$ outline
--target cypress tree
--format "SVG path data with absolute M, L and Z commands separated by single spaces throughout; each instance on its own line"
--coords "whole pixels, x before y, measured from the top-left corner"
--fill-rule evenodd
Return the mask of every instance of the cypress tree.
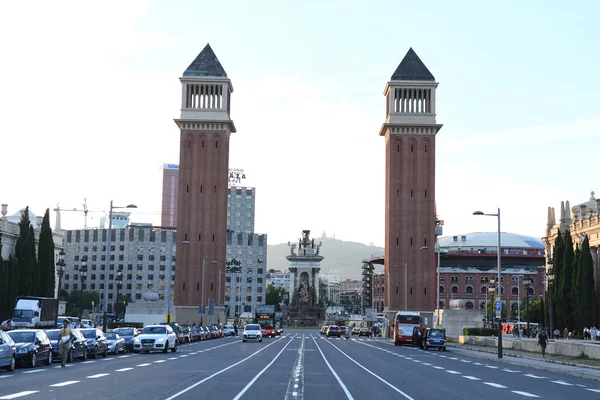
M 573 328 L 577 332 L 582 332 L 585 323 L 582 319 L 583 306 L 582 301 L 582 283 L 581 266 L 580 261 L 582 252 L 581 251 L 578 244 L 576 244 L 576 248 L 574 254 L 573 267 L 572 271 L 571 296 L 570 295 L 573 320 Z
M 46 209 L 40 232 L 38 248 L 38 268 L 40 275 L 40 295 L 47 297 L 54 297 L 55 277 L 54 254 L 54 245 L 52 231 L 50 225 L 49 209 Z
M 573 272 L 574 248 L 570 231 L 566 230 L 564 237 L 564 248 L 563 263 L 561 277 L 561 284 L 560 288 L 563 313 L 563 320 L 564 324 L 571 332 L 575 327 L 571 297 L 572 293 L 572 280 Z
M 10 282 L 8 292 L 8 306 L 11 316 L 15 305 L 16 299 L 21 294 L 20 289 L 20 285 L 21 275 L 20 266 L 19 262 L 17 258 L 11 255 L 7 263 L 6 262 L 7 270 L 7 274 Z
M 1 239 L 2 235 L 0 231 L 0 321 L 4 321 L 6 319 L 10 316 L 9 300 L 8 296 L 9 296 L 8 290 L 9 288 L 8 284 L 9 280 L 7 266 L 1 256 L 2 252 L 2 244 Z
M 581 293 L 582 315 L 581 314 L 582 322 L 585 326 L 594 326 L 598 323 L 597 306 L 597 299 L 595 289 L 593 259 L 590 251 L 589 238 L 586 236 L 582 244 L 580 264 L 581 276 Z
M 15 254 L 19 264 L 20 283 L 19 290 L 19 295 L 35 295 L 35 286 L 34 279 L 38 278 L 35 275 L 37 269 L 35 259 L 35 240 L 32 234 L 32 228 L 30 220 L 28 206 L 23 210 L 19 224 L 20 233 L 16 243 Z
M 565 324 L 562 313 L 562 309 L 559 305 L 564 303 L 562 300 L 560 291 L 564 258 L 564 244 L 562 232 L 559 229 L 555 242 L 553 252 L 553 263 L 554 280 L 551 288 L 552 304 L 553 310 L 549 310 L 551 314 L 554 313 L 554 321 L 556 325 L 561 331 Z

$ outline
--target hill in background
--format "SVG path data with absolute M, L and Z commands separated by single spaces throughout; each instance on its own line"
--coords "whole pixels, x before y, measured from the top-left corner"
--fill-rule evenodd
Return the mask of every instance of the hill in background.
M 373 255 L 382 256 L 385 249 L 376 246 L 372 244 L 368 245 L 356 242 L 350 242 L 328 237 L 323 233 L 321 237 L 315 237 L 315 244 L 322 243 L 320 254 L 325 257 L 321 264 L 321 274 L 328 275 L 335 271 L 339 274 L 341 279 L 362 279 L 362 263 L 363 259 L 368 259 Z M 290 254 L 290 248 L 286 242 L 280 244 L 268 245 L 268 268 L 278 270 L 288 270 L 289 264 L 285 257 Z

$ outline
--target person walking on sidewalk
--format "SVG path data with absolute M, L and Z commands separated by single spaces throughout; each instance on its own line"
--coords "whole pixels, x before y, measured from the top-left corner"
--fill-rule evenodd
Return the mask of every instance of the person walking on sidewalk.
M 538 336 L 538 346 L 542 347 L 541 348 L 543 358 L 545 358 L 545 351 L 547 344 L 547 336 L 545 330 L 542 330 Z

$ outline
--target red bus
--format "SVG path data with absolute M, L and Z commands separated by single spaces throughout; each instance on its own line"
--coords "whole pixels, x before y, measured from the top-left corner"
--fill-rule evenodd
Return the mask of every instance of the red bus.
M 414 327 L 418 327 L 421 334 L 424 328 L 422 321 L 422 318 L 419 312 L 399 311 L 396 315 L 394 325 L 394 345 L 400 345 L 404 343 L 412 343 Z

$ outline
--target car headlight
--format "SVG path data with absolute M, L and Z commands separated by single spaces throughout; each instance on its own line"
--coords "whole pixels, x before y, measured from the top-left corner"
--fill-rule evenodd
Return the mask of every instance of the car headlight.
M 164 342 L 165 340 L 165 338 L 163 337 L 159 338 L 155 341 L 158 342 Z
M 134 341 L 136 343 L 140 343 L 140 339 L 139 338 L 135 338 Z
M 18 349 L 17 353 L 21 354 L 25 354 L 29 352 L 32 349 L 29 347 L 22 347 Z

